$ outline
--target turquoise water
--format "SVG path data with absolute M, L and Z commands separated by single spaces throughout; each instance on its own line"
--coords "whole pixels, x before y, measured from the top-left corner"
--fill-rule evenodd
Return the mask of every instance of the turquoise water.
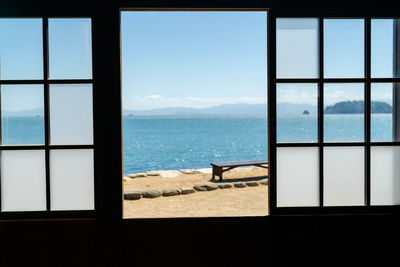
M 44 117 L 2 117 L 2 145 L 11 145 L 34 144 L 44 144 Z
M 228 161 L 262 159 L 267 159 L 267 122 L 265 117 L 189 117 L 185 118 L 173 117 L 123 117 L 123 153 L 124 173 L 143 172 L 153 170 L 209 168 L 212 161 Z M 2 141 L 3 145 L 28 144 L 44 144 L 44 122 L 42 117 L 3 117 L 2 122 Z M 324 115 L 324 137 L 326 142 L 363 141 L 364 118 L 361 114 L 332 115 Z M 308 115 L 286 116 L 277 118 L 277 134 L 278 142 L 316 142 L 318 134 L 316 117 Z M 373 114 L 371 118 L 371 141 L 392 141 L 392 114 Z
M 210 162 L 219 161 L 262 159 L 267 159 L 267 123 L 265 118 L 223 118 L 219 117 L 211 118 L 139 118 L 125 117 L 123 123 L 123 143 L 124 173 L 132 173 L 153 170 L 204 168 L 210 168 Z

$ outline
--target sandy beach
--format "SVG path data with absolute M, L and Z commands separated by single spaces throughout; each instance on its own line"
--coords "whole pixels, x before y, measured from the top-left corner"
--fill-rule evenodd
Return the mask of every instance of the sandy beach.
M 162 196 L 155 198 L 142 198 L 135 200 L 124 200 L 124 218 L 154 218 L 177 217 L 207 217 L 230 216 L 264 216 L 268 214 L 268 186 L 259 183 L 267 178 L 267 169 L 255 167 L 244 167 L 234 169 L 224 173 L 223 183 L 229 183 L 233 187 L 224 189 L 218 189 L 210 191 L 197 191 L 191 194 L 170 196 Z M 133 191 L 143 191 L 151 189 L 155 189 L 161 192 L 167 189 L 193 188 L 196 185 L 217 185 L 222 183 L 219 180 L 215 181 L 211 180 L 211 169 L 201 169 L 201 172 L 191 170 L 185 171 L 147 172 L 148 176 L 131 178 L 125 176 L 123 184 L 124 188 L 124 192 Z M 233 183 L 242 182 L 245 184 L 251 181 L 255 181 L 256 186 L 246 186 L 242 188 L 235 187 Z

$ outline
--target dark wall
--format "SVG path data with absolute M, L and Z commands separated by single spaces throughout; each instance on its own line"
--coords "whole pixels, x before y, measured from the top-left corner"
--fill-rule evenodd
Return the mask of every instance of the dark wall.
M 346 216 L 246 218 L 192 219 L 148 220 L 125 220 L 106 225 L 112 228 L 112 235 L 105 233 L 104 224 L 98 221 L 77 220 L 70 221 L 0 222 L 0 266 L 240 266 L 274 266 L 370 266 L 369 263 L 374 263 L 378 266 L 396 266 L 398 254 L 398 244 L 400 239 L 399 220 L 398 216 L 380 216 Z

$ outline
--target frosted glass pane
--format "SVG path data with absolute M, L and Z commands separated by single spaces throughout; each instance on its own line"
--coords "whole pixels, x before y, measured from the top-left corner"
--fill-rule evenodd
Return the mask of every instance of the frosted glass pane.
M 318 142 L 318 88 L 317 84 L 287 84 L 281 83 L 277 85 L 277 140 L 279 143 L 283 142 L 287 143 L 292 142 Z
M 318 30 L 318 19 L 314 18 L 284 18 L 280 19 L 277 19 L 276 24 L 277 29 L 276 33 L 277 69 L 277 78 L 315 78 L 319 77 L 318 62 L 319 49 Z
M 92 64 L 91 19 L 87 18 L 66 18 L 64 19 L 49 19 L 48 25 L 49 27 L 49 79 L 92 79 Z
M 364 84 L 358 83 L 342 83 L 338 84 L 334 83 L 324 84 L 324 142 L 360 142 L 364 141 Z
M 277 148 L 277 207 L 302 206 L 319 206 L 319 153 L 318 148 Z
M 51 144 L 93 144 L 93 129 L 92 84 L 59 84 L 59 85 L 50 85 L 50 140 Z
M 93 150 L 89 149 L 85 149 L 83 150 L 54 150 L 50 151 L 50 184 L 51 206 L 51 210 L 94 210 L 94 173 Z
M 395 69 L 396 64 L 394 59 L 400 60 L 400 55 L 397 51 L 397 56 L 395 51 L 399 49 L 399 47 L 395 47 L 396 42 L 394 37 L 400 35 L 400 19 L 372 19 L 371 22 L 371 76 L 374 78 L 396 78 L 400 77 L 400 68 Z M 400 45 L 397 40 L 397 46 Z
M 325 147 L 324 150 L 323 168 L 324 182 L 324 206 L 341 206 L 364 205 L 364 147 Z
M 43 46 L 42 23 L 42 19 L 26 19 L 4 18 L 0 20 L 0 78 L 3 80 L 15 80 L 38 79 L 43 79 Z
M 44 144 L 44 104 L 43 85 L 1 85 L 1 129 L 2 145 L 42 144 Z
M 398 164 L 400 161 L 400 147 L 371 147 L 371 205 L 400 205 L 400 165 Z
M 324 78 L 360 78 L 364 77 L 364 19 L 324 19 Z
M 399 90 L 400 86 L 400 83 L 372 83 L 371 86 L 371 141 L 376 142 L 388 141 L 389 142 L 394 141 L 393 116 L 393 111 L 396 109 L 393 109 L 393 94 L 395 90 Z
M 35 211 L 46 210 L 46 184 L 45 161 L 45 152 L 42 150 L 25 150 L 21 151 L 1 151 L 1 211 Z

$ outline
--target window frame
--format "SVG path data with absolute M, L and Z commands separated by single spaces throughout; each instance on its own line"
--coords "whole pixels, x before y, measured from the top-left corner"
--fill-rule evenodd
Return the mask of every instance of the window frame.
M 374 146 L 399 146 L 400 142 L 371 142 L 371 115 L 370 111 L 371 95 L 371 83 L 391 83 L 400 82 L 400 78 L 371 78 L 371 20 L 384 18 L 391 19 L 399 18 L 399 14 L 389 12 L 373 11 L 357 9 L 344 9 L 340 10 L 330 9 L 312 9 L 308 10 L 290 9 L 271 9 L 269 13 L 268 32 L 269 57 L 268 74 L 269 88 L 268 92 L 269 158 L 269 191 L 270 215 L 289 215 L 346 214 L 392 214 L 400 212 L 400 206 L 378 205 L 371 206 L 370 148 Z M 317 18 L 319 22 L 318 34 L 319 56 L 319 78 L 276 78 L 276 18 Z M 278 147 L 317 147 L 319 151 L 319 206 L 313 207 L 277 207 L 277 151 Z M 318 142 L 312 143 L 277 143 L 277 119 L 276 100 L 277 94 L 276 89 L 278 83 L 313 83 L 318 84 Z M 359 146 L 364 147 L 364 188 L 365 206 L 323 206 L 323 147 L 340 147 L 342 146 Z M 364 84 L 364 142 L 325 142 L 323 133 L 324 87 L 326 83 L 359 83 Z M 324 78 L 324 18 L 331 19 L 364 19 L 364 78 Z
M 97 160 L 99 153 L 97 150 L 98 123 L 96 119 L 100 109 L 96 108 L 95 99 L 96 85 L 94 59 L 95 58 L 94 51 L 95 47 L 94 42 L 94 15 L 86 12 L 78 12 L 81 14 L 74 14 L 65 9 L 64 11 L 46 12 L 35 11 L 31 12 L 10 12 L 0 12 L 0 17 L 4 19 L 23 19 L 27 18 L 34 19 L 41 19 L 42 29 L 42 43 L 43 77 L 39 79 L 28 79 L 0 80 L 0 87 L 3 85 L 43 85 L 44 131 L 44 144 L 22 145 L 0 145 L 0 151 L 41 150 L 45 152 L 46 193 L 46 210 L 42 211 L 0 211 L 0 220 L 21 219 L 53 219 L 76 218 L 93 218 L 98 217 L 101 206 L 101 202 L 99 198 L 101 187 Z M 93 151 L 94 167 L 94 210 L 51 210 L 50 189 L 50 150 L 70 150 L 89 149 Z M 92 88 L 93 134 L 93 144 L 81 144 L 77 145 L 69 144 L 68 145 L 50 144 L 50 85 L 60 85 L 61 84 L 91 84 Z M 92 53 L 91 57 L 92 65 L 92 77 L 88 79 L 51 79 L 49 76 L 49 40 L 48 36 L 49 24 L 50 19 L 90 19 L 91 23 L 91 47 Z M 0 207 L 1 205 L 1 182 L 0 184 Z M 0 115 L 0 126 L 2 119 Z M 1 135 L 2 130 L 0 130 L 0 139 Z

